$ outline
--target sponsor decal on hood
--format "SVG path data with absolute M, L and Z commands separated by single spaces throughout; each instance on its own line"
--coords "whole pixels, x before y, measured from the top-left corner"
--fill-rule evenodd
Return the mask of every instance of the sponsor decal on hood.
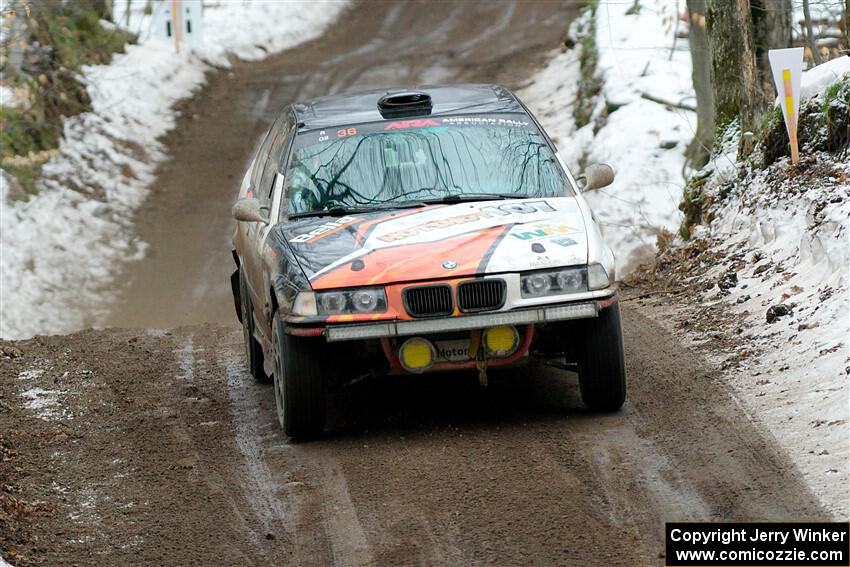
M 573 197 L 486 201 L 353 215 L 337 218 L 305 219 L 282 225 L 283 234 L 314 289 L 326 289 L 539 269 L 587 263 L 587 239 L 584 222 L 578 205 Z

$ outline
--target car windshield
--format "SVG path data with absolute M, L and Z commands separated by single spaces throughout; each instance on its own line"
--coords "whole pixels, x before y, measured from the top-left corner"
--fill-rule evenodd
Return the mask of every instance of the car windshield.
M 457 201 L 487 198 L 556 197 L 570 194 L 569 186 L 555 156 L 534 124 L 523 114 L 437 117 L 363 124 L 307 132 L 297 136 L 286 174 L 286 196 L 289 214 L 303 214 L 318 211 L 382 208 L 439 200 Z

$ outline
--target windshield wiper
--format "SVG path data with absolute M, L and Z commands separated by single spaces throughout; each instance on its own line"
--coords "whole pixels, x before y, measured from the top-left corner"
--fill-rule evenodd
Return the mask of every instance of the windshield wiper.
M 486 193 L 457 193 L 434 199 L 426 199 L 421 202 L 428 204 L 449 204 L 465 202 L 495 200 L 524 199 L 531 198 L 531 195 L 521 194 L 508 194 Z
M 337 217 L 353 214 L 359 214 L 387 210 L 410 208 L 418 208 L 433 204 L 452 204 L 466 202 L 496 200 L 525 199 L 533 197 L 526 194 L 471 193 L 455 193 L 440 198 L 394 203 L 387 203 L 379 206 L 367 207 L 347 207 L 339 205 L 326 209 L 292 213 L 288 215 L 288 219 L 293 219 L 328 216 Z
M 407 208 L 416 208 L 425 206 L 424 202 L 406 202 L 408 203 L 389 204 L 371 207 L 356 207 L 334 206 L 328 209 L 292 213 L 288 215 L 288 219 L 329 216 L 338 217 L 353 214 L 360 214 L 388 210 Z

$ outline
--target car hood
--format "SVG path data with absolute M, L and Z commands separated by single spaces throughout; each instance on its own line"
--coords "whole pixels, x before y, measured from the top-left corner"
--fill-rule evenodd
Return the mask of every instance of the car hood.
M 490 273 L 513 272 L 587 263 L 587 239 L 585 222 L 578 204 L 573 197 L 490 201 L 431 206 L 337 217 L 306 218 L 284 223 L 276 227 L 276 238 L 285 240 L 314 289 L 327 289 L 480 275 Z

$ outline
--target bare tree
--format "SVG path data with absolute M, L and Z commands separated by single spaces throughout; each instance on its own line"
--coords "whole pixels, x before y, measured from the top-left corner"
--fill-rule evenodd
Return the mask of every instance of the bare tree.
M 818 49 L 815 40 L 812 28 L 812 21 L 810 11 L 809 0 L 802 0 L 804 19 L 804 28 L 807 42 L 812 53 L 813 61 L 816 66 L 823 62 Z
M 762 109 L 770 108 L 774 99 L 774 90 L 768 54 L 768 50 L 790 47 L 792 39 L 792 5 L 791 0 L 751 0 L 751 10 L 753 25 L 753 38 L 760 91 L 762 95 L 759 100 Z
M 845 42 L 845 46 L 850 50 L 850 0 L 845 0 L 844 15 L 844 24 Z
M 706 26 L 711 57 L 711 81 L 714 87 L 715 121 L 722 126 L 738 118 L 742 134 L 739 149 L 739 156 L 748 156 L 754 144 L 753 137 L 747 134 L 754 130 L 759 111 L 759 103 L 760 97 L 753 41 L 751 12 L 749 0 L 707 0 Z
M 689 31 L 688 35 L 690 51 L 692 60 L 692 80 L 696 96 L 697 118 L 697 131 L 686 151 L 686 156 L 690 165 L 696 168 L 700 168 L 708 162 L 714 141 L 715 120 L 713 88 L 711 82 L 711 58 L 706 27 L 706 0 L 687 0 L 687 6 L 689 18 Z
M 11 15 L 10 26 L 6 42 L 7 62 L 7 71 L 11 76 L 16 78 L 21 75 L 25 51 L 28 43 L 29 29 L 27 18 L 27 13 L 28 7 L 22 0 L 17 0 L 9 3 L 7 9 Z

